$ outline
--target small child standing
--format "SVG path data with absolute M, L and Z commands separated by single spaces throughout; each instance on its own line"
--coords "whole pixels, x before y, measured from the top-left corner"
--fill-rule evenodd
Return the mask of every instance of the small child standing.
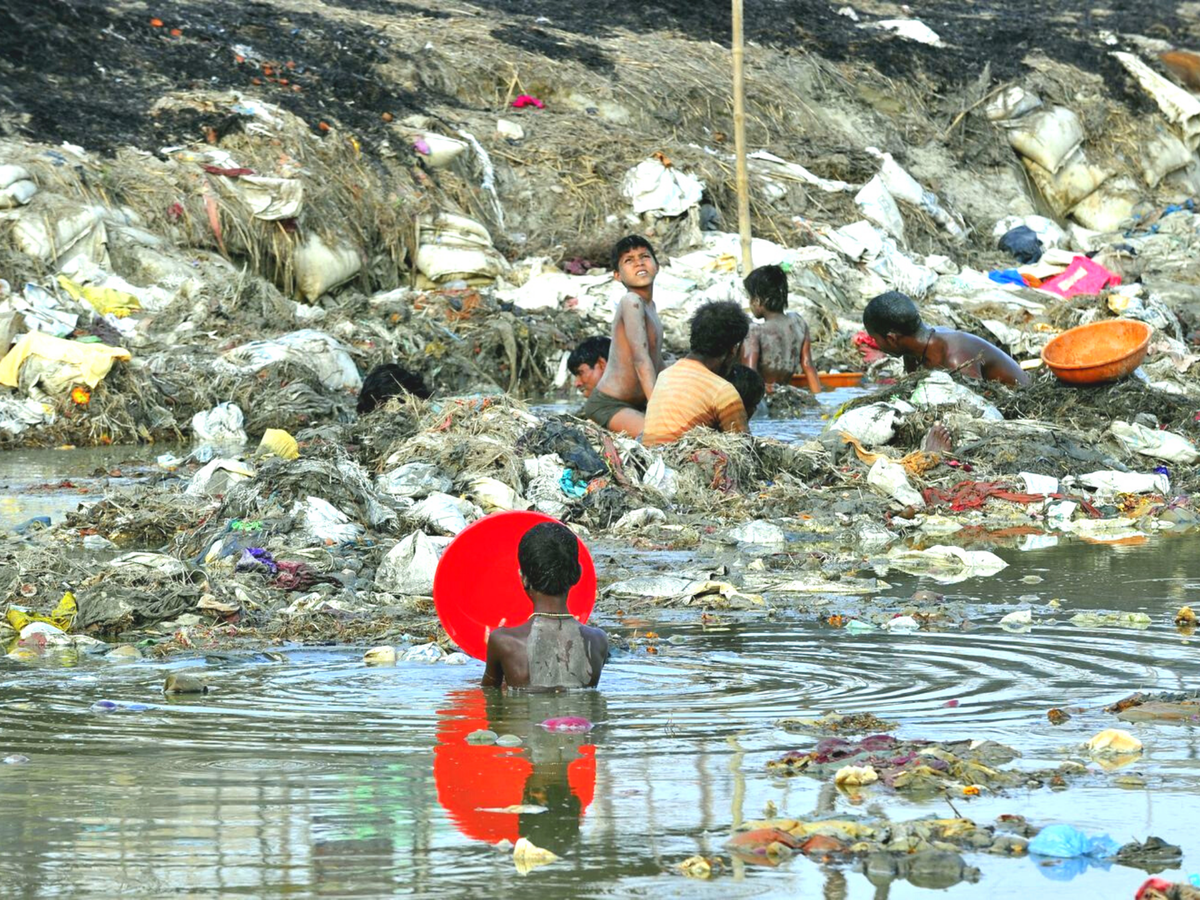
M 801 370 L 811 392 L 817 393 L 823 390 L 812 360 L 809 329 L 806 322 L 796 313 L 785 313 L 788 301 L 787 275 L 778 265 L 756 267 L 743 281 L 750 298 L 750 308 L 753 315 L 763 320 L 762 324 L 753 326 L 743 346 L 743 361 L 746 366 L 757 370 L 767 385 L 781 384 L 790 385 L 793 375 Z

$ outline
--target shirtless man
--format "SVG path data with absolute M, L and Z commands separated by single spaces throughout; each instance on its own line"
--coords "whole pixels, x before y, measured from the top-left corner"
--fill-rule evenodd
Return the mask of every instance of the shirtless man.
M 481 686 L 558 690 L 597 686 L 608 654 L 608 639 L 601 629 L 581 625 L 567 609 L 568 593 L 582 575 L 576 536 L 560 522 L 542 522 L 526 532 L 519 543 L 517 556 L 523 586 L 533 605 L 532 616 L 522 625 L 494 630 L 488 637 L 486 665 Z
M 746 278 L 744 284 L 750 297 L 750 310 L 755 317 L 763 319 L 763 323 L 752 328 L 743 346 L 743 362 L 748 368 L 756 369 L 768 385 L 781 384 L 790 385 L 792 377 L 797 371 L 802 371 L 809 389 L 814 393 L 820 392 L 822 387 L 812 360 L 809 330 L 806 322 L 795 313 L 785 313 L 788 301 L 787 275 L 777 264 L 755 268 Z
M 913 300 L 903 293 L 892 291 L 873 297 L 863 312 L 864 328 L 880 349 L 890 355 L 903 357 L 906 373 L 921 368 L 957 371 L 976 379 L 997 381 L 1014 386 L 1023 386 L 1029 383 L 1029 376 L 1013 358 L 992 344 L 974 335 L 950 329 L 934 328 L 924 323 Z
M 661 355 L 663 329 L 653 302 L 653 283 L 658 270 L 658 264 L 652 247 L 646 239 L 636 234 L 620 239 L 614 248 L 612 262 L 615 280 L 619 280 L 628 290 L 618 305 L 612 327 L 610 353 L 605 371 L 588 398 L 581 415 L 610 430 L 636 437 L 642 433 L 645 407 L 663 366 Z

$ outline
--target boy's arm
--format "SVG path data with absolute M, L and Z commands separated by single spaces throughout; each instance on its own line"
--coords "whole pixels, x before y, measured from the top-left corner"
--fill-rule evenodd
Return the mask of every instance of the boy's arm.
M 493 633 L 488 638 L 485 671 L 481 681 L 481 687 L 500 687 L 503 681 L 503 670 L 501 665 L 498 644 Z
M 822 391 L 822 387 L 812 359 L 810 333 L 806 323 L 803 324 L 803 338 L 801 354 L 801 368 L 811 392 L 815 394 Z
M 626 338 L 631 349 L 632 363 L 645 397 L 649 399 L 655 385 L 658 373 L 650 353 L 650 343 L 645 321 L 645 317 L 640 300 L 631 300 L 628 296 L 621 301 L 620 311 Z
M 743 342 L 742 357 L 742 364 L 751 369 L 757 370 L 760 352 L 759 333 L 759 329 L 757 325 L 752 325 L 746 338 Z

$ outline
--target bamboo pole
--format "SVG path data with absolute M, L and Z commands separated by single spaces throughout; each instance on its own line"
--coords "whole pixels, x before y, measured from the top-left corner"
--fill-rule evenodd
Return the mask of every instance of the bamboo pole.
M 736 177 L 738 212 L 738 224 L 741 248 L 743 276 L 748 274 L 752 268 L 750 211 L 749 206 L 749 187 L 746 154 L 743 57 L 743 0 L 732 0 L 732 48 L 734 128 L 736 161 Z

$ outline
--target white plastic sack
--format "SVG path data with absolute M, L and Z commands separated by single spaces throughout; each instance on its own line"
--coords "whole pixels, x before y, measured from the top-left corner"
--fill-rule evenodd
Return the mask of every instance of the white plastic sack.
M 904 222 L 894 198 L 885 186 L 882 178 L 877 174 L 855 195 L 855 202 L 863 216 L 881 227 L 887 232 L 902 242 L 905 242 Z
M 905 19 L 892 19 L 860 24 L 859 28 L 873 28 L 889 31 L 905 39 L 936 47 L 945 46 L 935 31 L 920 20 L 903 18 Z
M 1150 493 L 1169 494 L 1170 488 L 1169 477 L 1160 473 L 1121 472 L 1113 470 L 1102 470 L 1078 476 L 1080 483 L 1095 490 L 1100 497 L 1111 497 L 1117 494 L 1127 493 L 1131 494 Z
M 432 168 L 443 168 L 451 163 L 467 149 L 468 144 L 464 141 L 434 132 L 423 132 L 413 136 L 422 140 L 429 149 L 429 154 L 422 154 L 425 164 Z
M 218 445 L 224 447 L 242 447 L 248 439 L 243 427 L 244 421 L 243 412 L 237 405 L 230 402 L 223 402 L 210 410 L 196 413 L 192 419 L 192 428 L 193 440 L 197 443 Z
M 297 247 L 293 255 L 293 264 L 295 269 L 297 293 L 311 303 L 330 290 L 352 279 L 362 269 L 362 258 L 358 251 L 347 243 L 340 243 L 332 248 L 325 243 L 320 236 L 314 233 L 309 235 L 305 242 Z
M 484 226 L 470 218 L 451 214 L 441 214 L 437 216 L 421 216 L 418 221 L 418 247 L 415 267 L 430 281 L 437 283 L 459 280 L 478 283 L 490 282 L 508 270 L 507 260 L 494 249 L 490 235 Z
M 1089 229 L 1103 233 L 1109 233 L 1121 230 L 1126 222 L 1134 215 L 1135 209 L 1140 200 L 1140 193 L 1135 181 L 1125 176 L 1108 181 L 1074 207 L 1070 214 L 1073 219 Z
M 968 551 L 956 546 L 936 545 L 924 550 L 906 550 L 897 548 L 888 554 L 889 565 L 907 574 L 927 576 L 941 583 L 955 583 L 974 577 L 988 577 L 1006 568 L 1008 564 L 1002 559 L 989 551 Z
M 829 427 L 831 431 L 848 433 L 868 449 L 890 442 L 898 425 L 905 416 L 914 412 L 915 408 L 903 401 L 894 401 L 889 403 L 882 402 L 866 405 L 847 411 L 833 421 Z
M 211 460 L 193 475 L 185 492 L 188 496 L 215 496 L 225 494 L 234 484 L 248 479 L 254 476 L 254 470 L 237 459 L 216 458 Z
M 621 188 L 621 194 L 630 200 L 634 213 L 641 214 L 649 212 L 660 217 L 672 217 L 681 215 L 690 208 L 700 203 L 704 189 L 704 182 L 673 167 L 666 167 L 656 159 L 650 158 L 626 171 Z
M 0 209 L 8 209 L 28 204 L 38 190 L 37 186 L 31 179 L 27 171 L 22 167 L 11 165 L 2 165 L 0 169 Z
M 786 535 L 782 528 L 772 523 L 760 520 L 755 520 L 739 526 L 728 532 L 729 538 L 739 543 L 767 545 L 772 544 L 786 544 Z
M 254 217 L 262 220 L 271 221 L 293 218 L 299 215 L 303 206 L 303 181 L 295 178 L 280 178 L 260 176 L 243 176 L 235 182 L 240 199 Z
M 1058 215 L 1065 215 L 1068 210 L 1097 190 L 1109 177 L 1109 172 L 1088 162 L 1082 148 L 1075 151 L 1065 160 L 1057 173 L 1052 173 L 1031 159 L 1022 159 L 1031 182 L 1047 203 Z
M 1170 174 L 1186 167 L 1194 162 L 1195 156 L 1176 135 L 1161 129 L 1148 141 L 1141 154 L 1141 165 L 1146 182 L 1151 188 L 1156 187 Z
M 882 248 L 878 257 L 867 262 L 867 268 L 877 274 L 893 289 L 907 294 L 916 299 L 922 299 L 937 281 L 938 275 L 927 266 L 915 262 L 899 249 L 891 237 L 883 237 Z
M 925 508 L 924 498 L 908 483 L 906 471 L 903 466 L 885 457 L 881 457 L 872 465 L 867 477 L 867 483 L 879 493 L 890 498 L 904 507 Z
M 332 390 L 359 390 L 362 385 L 361 377 L 346 345 L 326 333 L 311 329 L 305 329 L 285 334 L 271 340 L 252 342 L 229 350 L 224 355 L 226 359 L 251 371 L 256 371 L 274 363 L 287 361 L 306 367 L 318 377 L 324 386 Z
M 433 492 L 445 492 L 451 489 L 452 481 L 433 464 L 425 462 L 412 462 L 404 465 L 390 472 L 377 476 L 376 485 L 381 491 L 395 497 L 422 498 Z
M 401 656 L 399 660 L 403 662 L 438 663 L 447 658 L 447 653 L 434 642 L 408 648 Z
M 499 511 L 528 510 L 531 504 L 505 483 L 497 479 L 486 476 L 480 476 L 471 480 L 468 485 L 468 493 L 486 514 Z
M 456 535 L 466 528 L 469 523 L 481 515 L 480 511 L 468 502 L 456 498 L 444 493 L 436 492 L 430 494 L 407 513 L 415 521 L 434 528 L 446 534 Z
M 11 238 L 15 246 L 22 252 L 45 262 L 55 261 L 62 262 L 74 255 L 83 254 L 98 262 L 107 262 L 107 235 L 102 218 L 103 207 L 77 206 L 65 202 L 26 208 L 19 212 L 12 229 Z
M 375 582 L 377 590 L 395 594 L 428 596 L 432 594 L 434 576 L 441 555 L 451 540 L 446 537 L 431 537 L 419 531 L 410 534 L 395 545 L 387 554 L 379 565 Z
M 945 406 L 966 406 L 980 418 L 989 421 L 1002 421 L 1003 417 L 998 408 L 985 400 L 975 392 L 953 380 L 947 371 L 933 371 L 920 382 L 909 398 L 911 403 L 918 408 L 935 408 Z
M 1153 98 L 1169 121 L 1178 128 L 1184 143 L 1190 150 L 1196 150 L 1200 145 L 1200 99 L 1162 76 L 1133 54 L 1125 52 L 1113 52 L 1113 56 L 1127 69 Z
M 985 112 L 989 121 L 997 122 L 1019 118 L 1042 106 L 1042 101 L 1038 96 L 1015 85 L 1005 89 L 992 98 L 985 106 Z
M 317 542 L 323 544 L 327 542 L 342 543 L 356 540 L 364 532 L 360 525 L 353 523 L 347 515 L 322 498 L 309 496 L 303 501 L 298 501 L 292 506 L 291 514 L 297 517 L 303 533 Z
M 678 478 L 676 473 L 668 467 L 663 459 L 659 457 L 648 468 L 642 478 L 642 484 L 657 491 L 669 500 L 674 498 L 677 492 L 678 484 Z
M 1059 483 L 1057 478 L 1050 476 L 1026 472 L 1020 472 L 1018 476 L 1023 480 L 1025 492 L 1030 493 L 1048 495 L 1059 493 Z
M 1064 107 L 1057 106 L 1049 109 L 1037 111 L 1020 119 L 1008 133 L 1010 145 L 1023 156 L 1031 159 L 1052 173 L 1056 173 L 1062 164 L 1081 143 L 1084 137 L 1082 125 L 1074 112 Z
M 1181 435 L 1166 431 L 1157 430 L 1135 423 L 1130 423 L 1118 420 L 1113 422 L 1110 428 L 1113 435 L 1127 450 L 1146 456 L 1182 464 L 1193 464 L 1200 456 L 1200 452 L 1191 442 Z

